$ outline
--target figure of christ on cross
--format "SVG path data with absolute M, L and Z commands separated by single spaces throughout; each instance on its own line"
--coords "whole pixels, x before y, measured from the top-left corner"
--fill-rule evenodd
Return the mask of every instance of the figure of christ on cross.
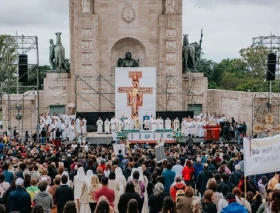
M 132 107 L 132 118 L 139 117 L 139 112 L 138 114 L 139 107 L 143 106 L 143 94 L 152 94 L 153 92 L 153 88 L 151 87 L 140 87 L 139 84 L 139 79 L 142 78 L 142 72 L 129 72 L 129 78 L 132 78 L 132 86 L 134 87 L 119 87 L 118 90 L 119 93 L 127 93 L 127 105 Z

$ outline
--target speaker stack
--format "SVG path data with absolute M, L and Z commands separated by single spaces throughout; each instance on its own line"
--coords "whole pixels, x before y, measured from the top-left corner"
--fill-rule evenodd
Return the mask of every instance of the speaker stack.
M 269 53 L 267 56 L 267 68 L 266 79 L 267 81 L 271 81 L 275 80 L 276 66 L 276 59 L 277 57 L 275 53 Z
M 18 72 L 19 78 L 19 82 L 27 82 L 28 80 L 28 55 L 24 54 L 20 54 L 22 55 L 19 55 Z

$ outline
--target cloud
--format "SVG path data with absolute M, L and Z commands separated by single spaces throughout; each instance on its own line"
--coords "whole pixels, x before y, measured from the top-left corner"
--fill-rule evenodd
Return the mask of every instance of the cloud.
M 183 33 L 189 34 L 189 42 L 199 41 L 200 37 L 200 31 L 203 27 L 204 35 L 202 47 L 205 54 L 204 57 L 218 61 L 224 58 L 232 58 L 239 57 L 239 50 L 243 48 L 251 45 L 253 37 L 269 35 L 271 32 L 276 35 L 280 35 L 279 20 L 280 0 L 183 0 Z M 66 51 L 66 57 L 70 57 L 69 7 L 68 0 L 0 0 L 0 33 L 15 35 L 16 31 L 20 35 L 38 35 L 39 41 L 40 65 L 48 64 L 49 40 L 51 38 L 55 39 L 55 32 L 62 32 L 62 42 Z

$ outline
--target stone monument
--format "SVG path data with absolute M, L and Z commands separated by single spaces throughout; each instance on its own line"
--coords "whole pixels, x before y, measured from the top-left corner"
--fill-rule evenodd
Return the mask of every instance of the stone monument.
M 56 38 L 56 42 L 55 46 L 53 43 L 53 39 L 50 39 L 49 56 L 49 61 L 52 68 L 54 70 L 58 72 L 61 72 L 66 71 L 65 66 L 65 49 L 62 44 L 61 39 L 61 34 L 62 33 L 58 32 L 56 34 L 55 32 Z
M 125 58 L 122 59 L 121 57 L 118 61 L 118 67 L 138 67 L 139 65 L 139 58 L 137 61 L 131 58 L 131 54 L 132 53 L 128 52 L 125 54 Z

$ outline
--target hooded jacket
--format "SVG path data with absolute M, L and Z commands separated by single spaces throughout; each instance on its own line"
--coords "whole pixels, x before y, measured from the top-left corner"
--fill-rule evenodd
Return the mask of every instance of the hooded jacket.
M 173 201 L 176 201 L 176 192 L 181 189 L 181 190 L 185 191 L 186 187 L 186 185 L 184 183 L 180 182 L 176 182 L 175 184 L 170 187 L 170 196 L 172 197 Z
M 243 173 L 242 171 L 238 170 L 237 170 L 231 174 L 230 181 L 232 183 L 236 186 L 237 186 L 240 180 Z
M 53 205 L 53 202 L 51 194 L 45 191 L 41 191 L 34 195 L 34 201 L 36 205 L 42 205 L 43 209 L 44 209 L 44 213 L 48 213 L 51 212 L 51 209 Z
M 232 202 L 234 203 L 231 203 L 226 207 L 222 209 L 221 213 L 248 213 L 248 211 L 241 205 L 236 202 Z

